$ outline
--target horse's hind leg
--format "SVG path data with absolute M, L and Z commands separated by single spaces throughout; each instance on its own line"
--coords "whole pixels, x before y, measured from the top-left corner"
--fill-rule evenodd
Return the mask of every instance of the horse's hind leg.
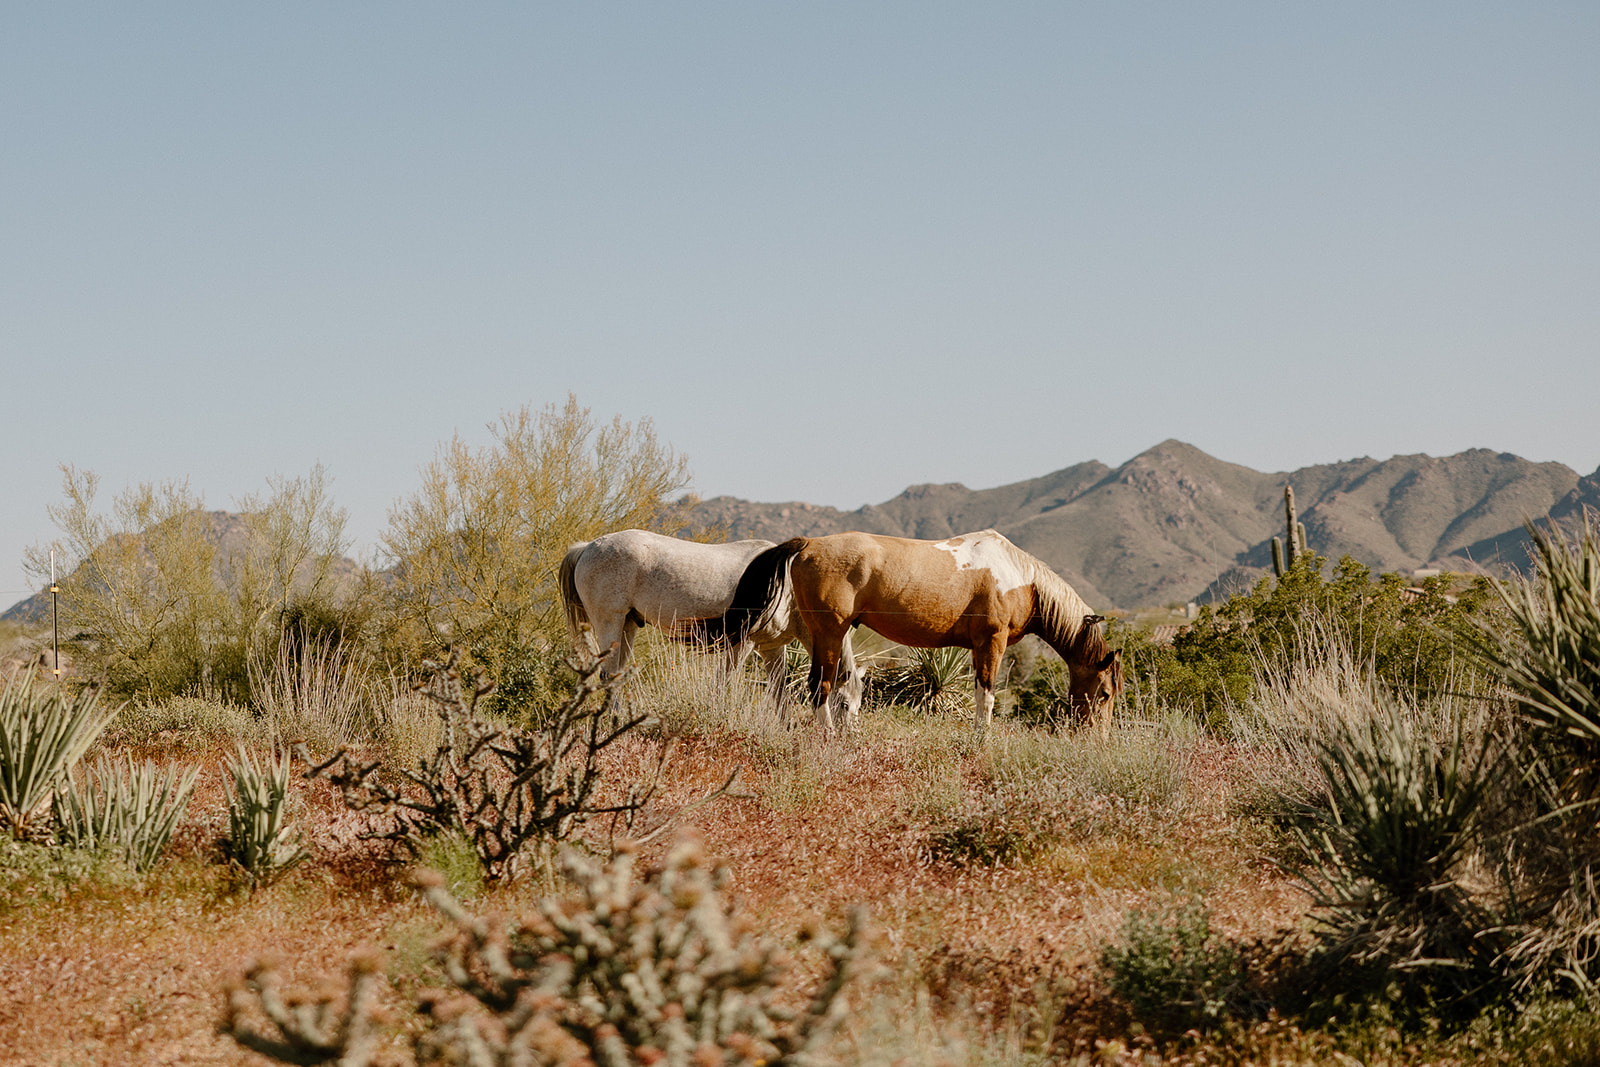
M 785 727 L 790 726 L 786 646 L 779 646 L 761 649 L 759 653 L 766 668 L 768 694 L 780 722 Z
M 624 616 L 614 621 L 609 621 L 596 632 L 595 636 L 601 652 L 609 652 L 601 666 L 600 678 L 604 681 L 610 683 L 626 668 L 631 659 L 634 644 L 640 624 L 633 616 Z M 609 705 L 619 699 L 614 685 L 608 691 L 605 699 Z

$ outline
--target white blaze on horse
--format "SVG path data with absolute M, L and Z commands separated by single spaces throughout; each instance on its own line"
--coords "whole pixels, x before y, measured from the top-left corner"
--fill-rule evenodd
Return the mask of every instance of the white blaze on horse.
M 1103 622 L 1056 572 L 991 529 L 934 542 L 858 533 L 792 539 L 752 558 L 725 618 L 730 639 L 739 640 L 745 628 L 761 622 L 764 607 L 796 610 L 811 636 L 810 691 L 818 720 L 826 731 L 834 727 L 828 704 L 851 626 L 863 624 L 897 643 L 913 647 L 958 647 L 972 650 L 977 732 L 985 733 L 993 715 L 995 681 L 1005 649 L 1029 633 L 1039 636 L 1066 661 L 1070 677 L 1069 698 L 1075 715 L 1091 718 L 1110 706 L 1122 686 L 1120 654 L 1107 648 L 1099 623 Z
M 639 628 L 651 624 L 680 639 L 706 640 L 697 620 L 721 617 L 728 611 L 742 574 L 751 560 L 775 545 L 760 539 L 717 544 L 693 542 L 633 528 L 572 545 L 559 567 L 558 584 L 574 644 L 583 642 L 583 627 L 590 627 L 598 650 L 615 648 L 602 669 L 603 676 L 614 677 L 628 664 Z M 729 670 L 737 669 L 753 650 L 766 665 L 770 694 L 780 711 L 786 707 L 786 646 L 795 638 L 810 643 L 796 612 L 774 610 L 737 639 L 721 644 Z M 847 642 L 841 653 L 845 679 L 841 695 L 853 717 L 862 696 L 861 676 Z

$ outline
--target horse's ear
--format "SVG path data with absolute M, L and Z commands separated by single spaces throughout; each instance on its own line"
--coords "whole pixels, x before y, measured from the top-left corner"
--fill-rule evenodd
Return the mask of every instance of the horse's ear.
M 1112 650 L 1107 654 L 1103 660 L 1099 662 L 1095 668 L 1096 673 L 1102 673 L 1114 667 L 1120 659 L 1120 650 Z
M 1083 626 L 1091 626 L 1096 625 L 1105 621 L 1105 617 L 1097 614 L 1089 614 L 1085 616 Z

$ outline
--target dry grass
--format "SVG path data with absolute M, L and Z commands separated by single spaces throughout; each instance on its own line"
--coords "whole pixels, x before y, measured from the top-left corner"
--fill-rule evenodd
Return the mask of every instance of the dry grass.
M 815 922 L 838 929 L 850 908 L 864 902 L 872 912 L 879 978 L 860 989 L 838 1051 L 845 1062 L 865 1064 L 1025 1064 L 1096 1051 L 1095 1041 L 1133 1041 L 1091 980 L 1094 961 L 1129 909 L 1180 891 L 1201 893 L 1221 931 L 1238 938 L 1261 937 L 1301 919 L 1303 902 L 1252 847 L 1253 834 L 1230 813 L 1230 794 L 1242 778 L 1243 750 L 1198 736 L 1175 723 L 1130 718 L 1081 734 L 1049 735 L 1000 723 L 986 748 L 974 745 L 969 722 L 902 709 L 867 713 L 858 738 L 823 743 L 809 725 L 790 731 L 777 723 L 756 680 L 721 688 L 708 660 L 669 647 L 653 649 L 629 696 L 661 710 L 662 728 L 677 735 L 650 817 L 665 819 L 740 767 L 739 793 L 691 814 L 711 854 L 729 866 L 735 898 L 772 938 L 791 944 Z M 385 953 L 397 1019 L 427 976 L 427 943 L 443 924 L 412 895 L 325 783 L 294 782 L 313 858 L 278 883 L 250 894 L 230 880 L 214 845 L 226 821 L 220 762 L 232 748 L 227 715 L 173 717 L 153 735 L 126 730 L 112 750 L 177 754 L 203 771 L 171 858 L 146 877 L 91 875 L 56 893 L 33 892 L 46 882 L 17 875 L 0 901 L 0 1064 L 265 1063 L 214 1033 L 223 982 L 264 952 L 281 959 L 293 983 L 338 973 L 357 946 L 374 945 Z M 929 835 L 989 799 L 1001 833 L 1012 816 L 1043 819 L 1045 845 L 1025 860 L 996 864 L 936 858 Z M 423 711 L 392 702 L 382 743 L 393 756 L 415 750 L 428 724 Z M 616 788 L 654 769 L 656 746 L 639 737 L 606 754 Z M 550 886 L 536 879 L 481 890 L 479 912 L 513 913 Z

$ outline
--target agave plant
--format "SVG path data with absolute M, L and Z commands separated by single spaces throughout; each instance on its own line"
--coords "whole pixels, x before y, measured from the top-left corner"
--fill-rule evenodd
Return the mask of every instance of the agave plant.
M 54 802 L 57 841 L 65 845 L 120 855 L 134 870 L 143 871 L 152 867 L 170 840 L 190 798 L 198 772 L 194 767 L 182 772 L 174 764 L 160 770 L 151 762 L 136 764 L 126 759 L 120 766 L 102 756 L 87 773 L 83 782 L 71 781 L 55 793 Z
M 40 683 L 31 673 L 12 676 L 0 693 L 0 827 L 19 839 L 38 833 L 37 819 L 45 809 L 54 791 L 115 715 L 115 710 L 103 711 L 98 704 L 98 690 L 88 688 L 66 696 L 57 683 Z
M 225 846 L 228 856 L 252 883 L 264 881 L 288 869 L 306 856 L 299 831 L 290 821 L 288 788 L 291 770 L 290 752 L 284 751 L 258 765 L 242 745 L 225 766 L 232 783 L 228 790 L 229 831 Z

